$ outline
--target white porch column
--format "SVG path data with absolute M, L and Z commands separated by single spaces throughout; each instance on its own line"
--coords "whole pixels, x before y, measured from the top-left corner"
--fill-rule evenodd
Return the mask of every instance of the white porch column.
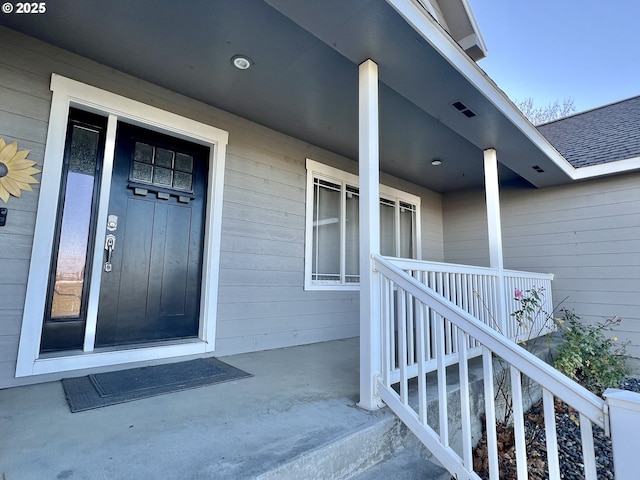
M 379 159 L 378 91 L 378 65 L 371 60 L 367 60 L 359 66 L 359 218 L 360 312 L 360 407 L 373 411 L 383 405 L 376 391 L 376 378 L 381 372 L 381 338 L 379 293 L 372 272 L 372 254 L 380 254 Z
M 506 304 L 506 296 L 503 269 L 504 271 L 500 208 L 498 174 L 498 166 L 496 149 L 488 149 L 484 151 L 484 163 L 485 187 L 489 249 L 490 259 L 490 267 L 498 270 L 498 280 L 497 291 L 498 295 L 497 304 L 496 320 L 503 334 L 507 335 L 506 326 L 507 324 L 505 308 Z

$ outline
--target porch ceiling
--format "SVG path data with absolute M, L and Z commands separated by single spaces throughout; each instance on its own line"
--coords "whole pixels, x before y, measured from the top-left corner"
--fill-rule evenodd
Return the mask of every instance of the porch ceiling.
M 537 145 L 503 112 L 428 43 L 384 0 L 202 0 L 191 0 L 183 4 L 167 0 L 59 0 L 48 2 L 46 15 L 0 15 L 1 24 L 148 81 L 356 160 L 358 155 L 358 64 L 370 57 L 380 66 L 380 140 L 381 170 L 439 192 L 444 192 L 483 185 L 482 149 L 492 147 L 497 149 L 502 183 L 526 179 L 531 185 L 542 186 L 566 182 L 568 178 L 544 149 Z M 251 69 L 239 72 L 229 61 L 235 54 L 247 55 L 255 63 Z M 460 100 L 477 115 L 468 119 L 450 104 Z M 430 165 L 434 157 L 443 160 L 439 168 Z M 543 175 L 532 170 L 534 164 L 545 170 Z

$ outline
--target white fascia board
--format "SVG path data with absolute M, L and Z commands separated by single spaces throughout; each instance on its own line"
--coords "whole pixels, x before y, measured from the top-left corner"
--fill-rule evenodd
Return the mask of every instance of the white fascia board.
M 477 35 L 474 33 L 472 33 L 458 41 L 460 45 L 474 61 L 480 60 L 486 57 L 486 52 L 483 51 L 479 45 L 477 39 Z
M 460 0 L 461 3 L 466 13 L 472 29 L 475 34 L 475 44 L 481 49 L 485 56 L 486 56 L 488 50 L 482 34 L 472 9 L 470 5 L 468 0 Z
M 609 168 L 604 165 L 577 169 L 570 164 L 533 125 L 498 86 L 465 52 L 437 22 L 431 18 L 412 0 L 386 0 L 419 34 L 491 102 L 500 111 L 538 148 L 553 162 L 557 165 L 570 180 L 581 180 L 614 173 L 619 173 L 637 168 L 636 164 L 632 161 L 613 162 Z
M 477 38 L 477 34 L 476 33 L 472 33 L 464 38 L 458 41 L 458 42 L 462 48 L 466 50 L 478 44 Z
M 575 168 L 572 177 L 573 180 L 583 180 L 601 176 L 610 175 L 638 170 L 640 170 L 640 157 L 635 157 L 627 159 L 585 167 Z
M 416 0 L 420 5 L 428 11 L 428 13 L 438 20 L 439 20 L 439 15 L 430 0 Z

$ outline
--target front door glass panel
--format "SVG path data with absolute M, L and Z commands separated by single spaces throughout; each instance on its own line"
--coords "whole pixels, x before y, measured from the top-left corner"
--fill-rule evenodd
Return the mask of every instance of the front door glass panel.
M 188 192 L 192 192 L 193 166 L 193 156 L 140 142 L 136 142 L 134 147 L 133 164 L 130 176 L 132 181 Z

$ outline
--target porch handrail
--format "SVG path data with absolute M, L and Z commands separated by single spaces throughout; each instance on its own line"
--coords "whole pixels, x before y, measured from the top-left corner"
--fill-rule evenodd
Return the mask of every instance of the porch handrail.
M 605 402 L 600 398 L 531 353 L 495 330 L 480 322 L 458 306 L 446 301 L 435 292 L 408 275 L 401 269 L 379 255 L 373 255 L 374 270 L 382 274 L 415 298 L 442 316 L 523 373 L 553 393 L 557 397 L 570 404 L 588 418 L 595 424 L 608 431 L 608 426 L 605 421 L 604 408 Z
M 476 274 L 487 274 L 498 275 L 499 269 L 494 268 L 462 264 L 411 259 L 396 257 L 391 257 L 385 256 L 384 258 L 403 270 L 415 270 L 417 267 L 424 270 L 428 268 L 448 273 L 458 273 L 463 274 L 467 273 Z M 503 269 L 504 274 L 508 276 L 515 276 L 519 277 L 525 275 L 530 278 L 545 280 L 554 280 L 554 274 L 506 269 Z
M 492 480 L 499 479 L 496 414 L 494 363 L 497 356 L 507 366 L 499 375 L 509 375 L 508 391 L 501 380 L 497 390 L 507 403 L 514 429 L 517 476 L 519 480 L 528 478 L 523 375 L 541 387 L 542 393 L 549 479 L 560 479 L 558 440 L 556 429 L 554 398 L 558 397 L 578 412 L 582 446 L 585 480 L 596 480 L 597 470 L 592 427 L 595 423 L 610 435 L 607 403 L 482 321 L 383 257 L 372 255 L 373 274 L 380 288 L 381 314 L 380 318 L 382 358 L 376 384 L 378 395 L 457 479 L 481 480 L 474 470 L 472 425 L 474 421 L 471 411 L 470 353 L 479 350 L 481 356 L 489 474 Z M 452 333 L 447 338 L 455 342 L 459 383 L 460 420 L 453 420 L 448 411 L 449 395 L 445 346 L 445 330 Z M 434 371 L 437 379 L 437 427 L 429 425 L 427 375 Z M 461 451 L 450 446 L 450 426 L 451 421 L 459 422 L 461 436 Z M 417 379 L 417 409 L 410 402 L 410 379 Z M 430 345 L 435 352 L 435 369 L 425 358 Z M 429 323 L 432 333 L 425 327 Z

